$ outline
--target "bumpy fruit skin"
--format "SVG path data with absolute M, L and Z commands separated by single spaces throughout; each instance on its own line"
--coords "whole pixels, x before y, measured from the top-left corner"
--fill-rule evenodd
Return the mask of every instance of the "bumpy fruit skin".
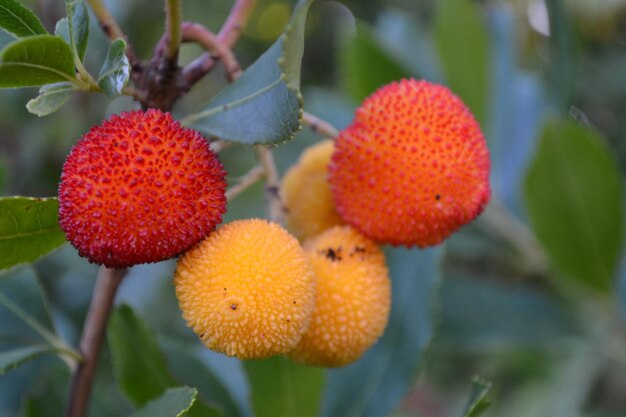
M 376 241 L 396 245 L 427 247 L 441 243 L 449 235 L 479 215 L 490 199 L 489 172 L 490 168 L 489 153 L 478 123 L 462 101 L 445 87 L 427 82 L 410 79 L 389 84 L 376 91 L 357 109 L 353 123 L 339 134 L 329 168 L 329 180 L 338 211 L 346 222 Z
M 180 258 L 175 274 L 175 290 L 184 319 L 208 348 L 242 359 L 260 359 L 287 352 L 297 344 L 308 327 L 315 304 L 315 279 L 306 255 L 296 239 L 280 226 L 260 219 L 234 221 L 222 227 Z
M 297 163 L 288 170 L 283 179 L 281 193 L 286 210 L 286 220 L 288 228 L 298 239 L 303 240 L 314 236 L 333 226 L 345 224 L 336 210 L 328 182 L 328 167 L 334 148 L 334 141 L 326 140 L 306 149 L 300 157 Z
M 67 238 L 78 251 L 92 262 L 114 268 L 121 268 L 143 263 L 156 262 L 178 255 L 196 244 L 219 224 L 226 207 L 224 169 L 204 138 L 196 131 L 184 128 L 167 113 L 155 110 L 129 112 L 114 116 L 93 128 L 76 143 L 64 164 L 59 189 L 59 220 Z
M 312 365 L 330 367 L 338 367 L 346 365 L 356 360 L 382 335 L 387 324 L 390 309 L 391 297 L 390 281 L 384 255 L 375 243 L 348 226 L 336 226 L 316 237 L 305 242 L 305 250 L 310 260 L 317 279 L 317 299 L 311 325 L 296 348 L 288 354 L 294 360 Z

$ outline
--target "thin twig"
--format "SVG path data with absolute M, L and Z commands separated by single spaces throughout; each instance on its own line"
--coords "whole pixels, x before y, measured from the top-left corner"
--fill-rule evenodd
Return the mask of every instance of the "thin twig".
M 137 58 L 132 47 L 127 38 L 102 1 L 103 0 L 87 0 L 97 19 L 101 28 L 105 34 L 110 40 L 114 40 L 120 38 L 124 39 L 126 42 L 126 54 L 133 69 L 137 69 L 141 67 L 141 63 Z
M 221 140 L 216 140 L 212 142 L 211 141 L 210 146 L 211 150 L 215 153 L 218 154 L 224 149 L 225 149 L 233 145 L 235 143 Z
M 536 273 L 544 273 L 548 270 L 549 266 L 548 258 L 540 245 L 534 235 L 527 226 L 514 215 L 496 198 L 492 197 L 490 204 L 486 208 L 485 212 L 481 217 L 480 222 L 488 229 L 508 242 L 519 252 L 529 265 L 531 272 Z
M 234 46 L 248 21 L 258 0 L 236 0 L 232 8 L 226 21 L 217 35 L 219 43 L 230 49 Z M 191 86 L 201 79 L 205 75 L 216 65 L 216 61 L 212 56 L 210 52 L 206 52 L 185 67 L 182 74 L 188 85 Z
M 221 60 L 228 75 L 229 81 L 234 81 L 242 72 L 241 68 L 234 54 L 230 48 L 222 43 L 216 35 L 202 25 L 197 23 L 189 22 L 184 22 L 181 27 L 182 31 L 182 42 L 196 42 L 200 44 L 211 53 L 212 61 Z
M 265 169 L 262 165 L 257 165 L 240 178 L 237 184 L 229 188 L 226 192 L 226 197 L 228 201 L 230 201 L 248 188 L 253 185 L 265 175 Z
M 265 189 L 266 206 L 270 220 L 279 224 L 284 224 L 284 214 L 282 200 L 280 194 L 279 175 L 273 159 L 272 150 L 266 146 L 257 146 L 256 149 L 258 159 L 265 172 L 265 176 L 266 180 Z
M 165 4 L 166 16 L 166 27 L 167 43 L 165 51 L 165 57 L 170 60 L 176 62 L 178 59 L 179 50 L 182 37 L 181 29 L 182 17 L 182 0 L 166 0 Z
M 308 112 L 303 112 L 302 122 L 308 126 L 314 133 L 318 133 L 324 136 L 334 139 L 338 138 L 339 132 L 336 128 L 326 121 Z
M 225 45 L 230 48 L 234 46 L 248 21 L 257 2 L 256 0 L 236 0 L 231 10 L 227 19 L 218 34 L 218 39 Z
M 90 306 L 85 322 L 80 344 L 80 349 L 83 359 L 73 377 L 68 404 L 65 417 L 83 417 L 86 413 L 96 368 L 98 356 L 103 340 L 107 322 L 111 311 L 116 292 L 126 271 L 101 267 L 99 273 Z

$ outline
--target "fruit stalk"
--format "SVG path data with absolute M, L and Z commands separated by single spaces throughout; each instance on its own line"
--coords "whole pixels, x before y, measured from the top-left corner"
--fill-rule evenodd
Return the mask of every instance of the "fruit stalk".
M 165 53 L 165 57 L 169 60 L 175 63 L 178 59 L 179 49 L 181 43 L 182 37 L 181 25 L 182 21 L 182 7 L 181 0 L 166 0 L 165 4 L 166 16 L 166 22 L 167 44 Z
M 78 366 L 72 380 L 69 401 L 65 417 L 81 417 L 85 415 L 89 400 L 93 379 L 97 365 L 97 361 L 108 319 L 118 287 L 126 273 L 126 269 L 110 269 L 103 266 L 100 268 L 88 314 L 85 323 L 79 347 L 83 360 Z

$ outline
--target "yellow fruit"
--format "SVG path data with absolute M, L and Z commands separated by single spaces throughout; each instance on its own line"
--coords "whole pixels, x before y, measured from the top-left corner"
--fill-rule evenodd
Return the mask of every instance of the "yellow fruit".
M 335 208 L 330 188 L 327 180 L 328 166 L 334 147 L 333 141 L 325 140 L 305 150 L 295 165 L 290 168 L 284 177 L 282 184 L 281 192 L 286 210 L 286 221 L 288 227 L 296 237 L 302 240 L 312 237 L 335 225 L 340 225 L 344 223 Z
M 317 279 L 317 299 L 311 325 L 296 348 L 288 354 L 294 360 L 312 365 L 332 367 L 344 366 L 358 359 L 382 334 L 387 324 L 390 308 L 391 288 L 384 255 L 374 242 L 347 226 L 332 228 L 317 237 L 305 242 L 305 250 L 310 260 Z
M 184 319 L 208 348 L 242 359 L 253 359 L 264 358 L 283 353 L 293 349 L 309 325 L 315 304 L 315 279 L 306 256 L 298 241 L 279 225 L 258 219 L 233 221 L 220 228 L 187 253 L 179 260 L 175 274 L 175 290 Z

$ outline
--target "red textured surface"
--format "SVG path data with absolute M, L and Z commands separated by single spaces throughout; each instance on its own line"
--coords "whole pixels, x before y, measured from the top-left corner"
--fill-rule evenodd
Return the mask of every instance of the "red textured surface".
M 136 111 L 113 116 L 84 135 L 73 148 L 64 165 L 59 188 L 60 224 L 68 239 L 80 254 L 92 262 L 114 268 L 126 267 L 141 263 L 156 262 L 178 255 L 196 244 L 219 224 L 226 207 L 224 169 L 204 138 L 196 131 L 184 128 L 168 114 L 155 109 L 146 112 Z
M 489 174 L 489 152 L 479 125 L 465 105 L 445 87 L 427 82 L 410 79 L 386 85 L 367 98 L 357 110 L 353 123 L 339 134 L 329 170 L 329 179 L 338 211 L 347 223 L 376 241 L 396 245 L 427 247 L 438 244 L 463 225 L 471 221 L 482 212 L 490 197 Z

